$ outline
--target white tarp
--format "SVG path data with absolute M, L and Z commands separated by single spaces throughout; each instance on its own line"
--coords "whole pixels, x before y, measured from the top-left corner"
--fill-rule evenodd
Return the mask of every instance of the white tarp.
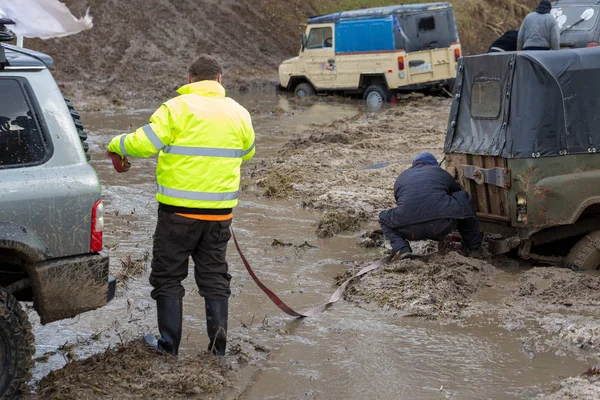
M 73 16 L 65 4 L 57 0 L 0 0 L 0 18 L 5 17 L 16 23 L 7 27 L 17 35 L 22 37 L 47 39 L 68 36 L 92 28 L 92 18 L 87 11 L 83 18 L 77 18 Z

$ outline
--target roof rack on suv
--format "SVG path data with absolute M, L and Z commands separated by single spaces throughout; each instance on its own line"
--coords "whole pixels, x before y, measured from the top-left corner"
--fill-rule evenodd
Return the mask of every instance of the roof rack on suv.
M 15 39 L 15 35 L 6 28 L 5 25 L 13 25 L 14 23 L 12 20 L 4 18 L 0 18 L 0 42 L 11 41 Z

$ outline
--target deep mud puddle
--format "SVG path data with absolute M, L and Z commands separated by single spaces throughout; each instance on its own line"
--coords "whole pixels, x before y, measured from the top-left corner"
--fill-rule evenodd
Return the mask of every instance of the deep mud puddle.
M 589 368 L 588 361 L 568 352 L 557 355 L 555 350 L 536 353 L 534 357 L 524 349 L 522 333 L 500 327 L 501 322 L 486 314 L 456 322 L 429 321 L 367 304 L 341 301 L 319 316 L 297 321 L 282 314 L 257 287 L 248 275 L 231 245 L 228 257 L 233 277 L 229 327 L 231 349 L 245 357 L 245 363 L 227 374 L 236 392 L 246 399 L 298 399 L 302 398 L 355 399 L 374 397 L 380 399 L 441 399 L 522 398 L 534 395 L 558 379 Z M 358 246 L 361 233 L 344 233 L 328 239 L 318 239 L 315 232 L 323 212 L 299 207 L 296 200 L 264 198 L 252 190 L 243 192 L 239 207 L 235 211 L 234 228 L 246 256 L 261 279 L 295 309 L 302 309 L 322 303 L 334 290 L 334 278 L 349 268 L 382 257 L 380 248 L 366 251 Z M 111 271 L 117 274 L 127 262 L 139 263 L 142 270 L 147 266 L 156 214 L 154 169 L 156 160 L 132 160 L 133 166 L 129 174 L 117 174 L 103 157 L 105 146 L 113 135 L 126 132 L 146 123 L 152 109 L 136 112 L 84 113 L 82 117 L 89 131 L 92 162 L 102 182 L 106 207 L 105 245 L 111 256 Z M 71 320 L 41 326 L 35 322 L 38 361 L 34 371 L 36 380 L 74 359 L 105 351 L 109 347 L 156 329 L 154 302 L 150 300 L 147 267 L 140 276 L 135 275 L 119 286 L 117 298 L 106 307 Z M 240 101 L 253 111 L 257 142 L 256 164 L 263 158 L 278 151 L 302 127 L 314 122 L 324 123 L 353 116 L 362 111 L 360 102 L 332 102 L 299 103 L 291 99 L 264 94 L 256 98 L 240 96 Z M 203 304 L 191 278 L 185 281 L 183 356 L 194 356 L 205 349 L 207 342 Z

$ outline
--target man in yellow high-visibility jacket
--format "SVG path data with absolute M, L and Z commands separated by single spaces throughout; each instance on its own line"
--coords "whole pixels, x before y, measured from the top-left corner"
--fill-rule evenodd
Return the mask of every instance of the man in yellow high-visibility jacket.
M 159 152 L 156 172 L 157 180 L 158 221 L 154 237 L 150 282 L 154 289 L 150 295 L 157 301 L 158 326 L 161 337 L 146 335 L 144 339 L 152 346 L 172 354 L 177 354 L 182 334 L 182 302 L 185 292 L 181 282 L 188 276 L 188 265 L 190 255 L 195 263 L 195 278 L 201 295 L 205 300 L 209 350 L 220 356 L 225 354 L 230 282 L 226 257 L 226 248 L 231 235 L 232 210 L 237 205 L 242 161 L 253 157 L 255 150 L 255 137 L 249 112 L 232 99 L 225 97 L 225 89 L 221 86 L 222 68 L 214 58 L 203 54 L 189 68 L 189 83 L 178 90 L 179 96 L 164 103 L 150 118 L 150 123 L 130 134 L 113 137 L 107 151 L 124 156 L 148 157 Z

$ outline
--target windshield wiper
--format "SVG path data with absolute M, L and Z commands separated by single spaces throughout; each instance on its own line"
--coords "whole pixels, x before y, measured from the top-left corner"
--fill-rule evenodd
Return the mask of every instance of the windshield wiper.
M 564 29 L 565 30 L 560 31 L 560 35 L 561 34 L 569 30 L 574 27 L 580 23 L 584 21 L 586 21 L 586 19 L 582 18 L 582 19 Z

